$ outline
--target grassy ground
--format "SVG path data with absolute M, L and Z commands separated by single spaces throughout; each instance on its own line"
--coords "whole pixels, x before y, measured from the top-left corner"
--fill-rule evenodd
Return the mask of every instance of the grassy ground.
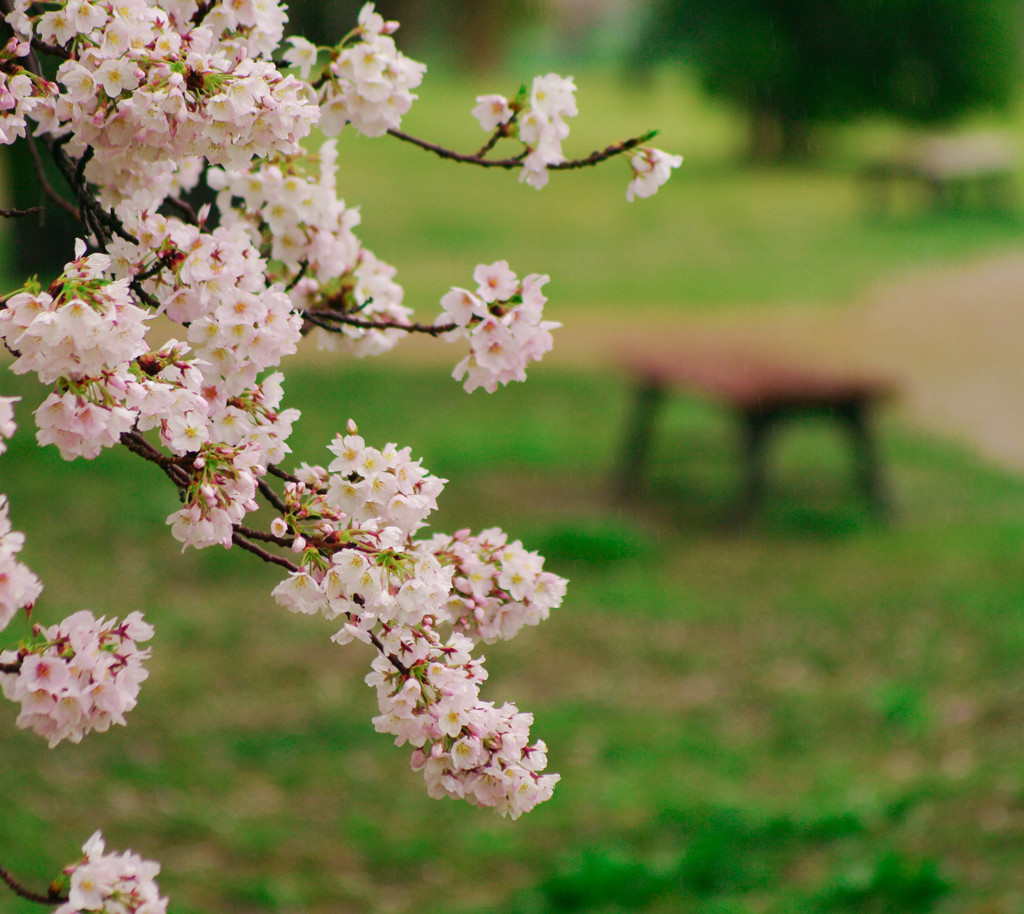
M 326 643 L 330 626 L 283 613 L 267 596 L 276 574 L 220 550 L 180 557 L 161 523 L 174 504 L 147 496 L 150 471 L 116 455 L 73 467 L 57 485 L 48 473 L 60 459 L 15 441 L 3 467 L 18 526 L 28 531 L 27 561 L 51 572 L 41 610 L 46 619 L 82 605 L 110 614 L 142 607 L 159 628 L 152 671 L 129 727 L 51 751 L 29 734 L 6 729 L 0 792 L 6 799 L 3 861 L 25 877 L 43 881 L 99 825 L 115 847 L 130 846 L 164 863 L 162 883 L 178 912 L 679 910 L 718 911 L 878 910 L 1017 911 L 1024 889 L 1018 858 L 1024 831 L 1020 666 L 1024 658 L 1019 582 L 1024 574 L 1024 483 L 972 463 L 962 455 L 887 426 L 884 442 L 900 516 L 888 529 L 872 524 L 848 484 L 845 457 L 827 427 L 798 430 L 780 442 L 775 495 L 761 520 L 743 529 L 724 524 L 738 480 L 732 425 L 712 408 L 680 400 L 665 414 L 649 499 L 625 508 L 608 497 L 607 475 L 623 424 L 627 395 L 616 379 L 536 372 L 530 383 L 492 398 L 468 397 L 435 371 L 360 366 L 299 373 L 290 386 L 299 400 L 330 395 L 371 440 L 383 441 L 396 428 L 433 471 L 451 478 L 436 527 L 501 523 L 573 580 L 566 604 L 549 623 L 487 653 L 492 674 L 487 696 L 531 708 L 563 781 L 553 800 L 516 824 L 425 796 L 402 751 L 371 730 L 372 694 L 361 683 L 369 657 Z M 310 416 L 298 445 L 314 456 L 328 432 L 330 418 Z
M 16 526 L 29 534 L 24 558 L 46 577 L 39 615 L 46 622 L 82 606 L 113 615 L 141 607 L 159 628 L 151 674 L 128 727 L 53 750 L 12 726 L 15 708 L 2 708 L 0 862 L 41 887 L 98 826 L 112 845 L 162 861 L 161 885 L 178 914 L 225 912 L 742 911 L 882 911 L 1011 912 L 1024 910 L 1022 732 L 1024 482 L 886 422 L 882 441 L 900 511 L 889 528 L 873 524 L 849 485 L 847 456 L 827 428 L 796 429 L 779 442 L 777 487 L 763 517 L 740 529 L 726 523 L 738 482 L 734 428 L 720 411 L 681 399 L 665 413 L 648 496 L 626 507 L 609 497 L 608 475 L 624 425 L 628 390 L 615 376 L 535 370 L 526 386 L 468 397 L 442 371 L 383 363 L 306 368 L 289 375 L 289 399 L 307 410 L 294 447 L 311 460 L 350 414 L 370 441 L 408 443 L 434 473 L 450 478 L 435 528 L 500 524 L 573 581 L 564 607 L 544 626 L 488 651 L 488 697 L 531 709 L 562 781 L 553 800 L 514 824 L 456 803 L 428 800 L 406 757 L 372 729 L 373 696 L 362 683 L 369 656 L 328 643 L 329 625 L 283 613 L 268 596 L 278 576 L 232 551 L 179 555 L 163 524 L 175 498 L 125 453 L 70 465 L 18 438 L 0 463 Z M 542 195 L 516 185 L 514 176 L 463 174 L 468 190 L 448 192 L 453 167 L 395 145 L 351 141 L 343 191 L 366 206 L 365 238 L 400 267 L 415 303 L 435 301 L 449 284 L 469 281 L 474 263 L 508 257 L 519 271 L 551 271 L 554 305 L 584 317 L 609 309 L 718 309 L 742 303 L 840 302 L 878 277 L 1016 243 L 1021 225 L 1013 216 L 930 216 L 910 206 L 893 220 L 868 220 L 851 175 L 852 151 L 814 172 L 743 173 L 731 164 L 738 125 L 676 85 L 616 88 L 603 81 L 581 91 L 580 152 L 649 125 L 667 124 L 661 144 L 688 155 L 687 165 L 656 199 L 626 207 L 624 167 L 556 178 Z M 460 116 L 467 148 L 477 140 L 465 98 L 443 81 L 409 128 L 439 139 Z M 389 183 L 364 183 L 373 167 L 388 167 Z M 31 911 L 3 895 L 0 911 Z

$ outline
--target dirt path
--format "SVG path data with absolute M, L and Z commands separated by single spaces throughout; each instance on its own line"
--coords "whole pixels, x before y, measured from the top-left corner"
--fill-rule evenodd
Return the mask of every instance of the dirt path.
M 594 326 L 565 331 L 549 358 L 555 363 L 613 364 L 613 354 L 624 339 L 657 339 L 660 344 L 675 338 L 747 342 L 786 354 L 796 365 L 842 365 L 852 370 L 894 379 L 900 392 L 892 407 L 916 424 L 965 443 L 993 461 L 1024 470 L 1024 253 L 986 259 L 970 265 L 918 274 L 877 287 L 840 314 L 811 309 L 734 316 L 724 320 L 679 319 L 641 329 L 607 322 Z

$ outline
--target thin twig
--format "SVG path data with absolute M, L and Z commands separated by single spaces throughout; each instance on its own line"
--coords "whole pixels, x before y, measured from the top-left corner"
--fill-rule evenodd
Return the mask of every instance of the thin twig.
M 280 514 L 286 514 L 288 510 L 287 506 L 283 500 L 278 495 L 263 479 L 258 479 L 257 486 L 259 491 L 271 506 L 273 506 Z
M 411 333 L 422 333 L 437 337 L 456 329 L 459 325 L 452 323 L 438 325 L 417 323 L 401 324 L 384 321 L 376 321 L 363 318 L 354 317 L 347 313 L 328 309 L 309 309 L 301 312 L 303 316 L 312 323 L 327 330 L 336 331 L 340 329 L 336 324 L 342 324 L 363 329 L 399 330 Z
M 658 131 L 649 131 L 644 134 L 621 142 L 609 145 L 605 149 L 594 152 L 584 158 L 546 166 L 553 170 L 569 170 L 592 166 L 637 147 L 647 142 L 656 135 Z
M 519 111 L 515 110 L 508 122 L 497 126 L 488 140 L 476 153 L 476 157 L 482 158 L 494 148 L 499 140 L 511 136 L 512 127 L 518 117 Z
M 55 56 L 67 61 L 72 58 L 71 52 L 64 48 L 59 46 L 51 45 L 46 44 L 34 36 L 31 40 L 31 46 L 33 50 L 51 56 Z
M 78 222 L 82 220 L 80 212 L 73 204 L 58 193 L 49 182 L 46 176 L 42 160 L 40 156 L 34 139 L 31 135 L 27 135 L 28 146 L 34 169 L 44 195 L 49 198 Z
M 388 134 L 398 139 L 412 144 L 435 154 L 442 158 L 466 164 L 471 164 L 483 167 L 511 169 L 522 165 L 524 154 L 502 159 L 487 159 L 479 154 L 462 154 L 395 129 L 388 129 Z M 638 146 L 648 141 L 655 135 L 656 131 L 650 131 L 644 134 L 619 143 L 612 144 L 584 158 L 548 165 L 549 169 L 565 170 L 592 166 Z
M 138 246 L 139 240 L 127 231 L 112 209 L 105 211 L 93 195 L 89 193 L 84 178 L 84 166 L 93 153 L 91 147 L 86 150 L 81 160 L 77 161 L 71 158 L 63 149 L 63 145 L 71 137 L 65 137 L 49 144 L 50 151 L 58 167 L 64 176 L 80 205 L 81 215 L 90 230 L 104 248 L 111 237 L 116 235 Z
M 387 651 L 378 636 L 372 631 L 368 633 L 371 643 L 377 648 L 378 652 L 394 666 L 404 676 L 409 676 L 409 669 L 399 660 Z
M 124 432 L 120 438 L 120 442 L 130 451 L 143 458 L 158 465 L 182 492 L 188 488 L 190 478 L 186 469 L 179 464 L 177 460 L 164 454 L 148 442 L 138 431 Z
M 186 201 L 177 197 L 166 197 L 162 203 L 170 209 L 174 210 L 188 222 L 193 225 L 198 225 L 198 215 L 190 204 Z
M 266 469 L 268 473 L 288 482 L 298 482 L 300 481 L 298 477 L 283 470 L 275 464 L 268 464 Z
M 309 264 L 308 260 L 304 259 L 301 262 L 300 267 L 293 278 L 289 281 L 284 290 L 287 293 L 291 291 L 307 273 L 309 268 Z
M 283 547 L 288 547 L 292 544 L 290 539 L 278 536 L 251 528 L 245 525 L 238 524 L 233 528 L 246 538 L 274 544 Z
M 55 890 L 51 887 L 46 894 L 37 893 L 28 889 L 15 880 L 6 869 L 0 866 L 0 879 L 17 895 L 27 900 L 42 904 L 51 905 L 68 901 L 68 897 Z
M 428 151 L 432 152 L 442 158 L 466 164 L 473 164 L 485 167 L 510 169 L 517 167 L 521 164 L 521 160 L 511 158 L 501 159 L 486 159 L 474 154 L 462 154 L 395 129 L 388 129 L 388 134 L 398 139 Z
M 13 218 L 31 215 L 42 212 L 42 207 L 38 206 L 34 206 L 26 209 L 6 209 L 0 208 L 0 217 L 7 218 Z
M 232 541 L 240 547 L 256 555 L 266 562 L 277 564 L 292 572 L 296 572 L 300 570 L 298 566 L 283 557 L 275 555 L 257 546 L 253 543 L 246 539 L 244 535 L 235 529 L 232 534 Z

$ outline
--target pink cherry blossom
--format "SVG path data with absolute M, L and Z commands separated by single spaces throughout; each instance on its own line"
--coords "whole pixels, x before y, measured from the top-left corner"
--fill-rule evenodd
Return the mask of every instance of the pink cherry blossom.
M 53 914 L 166 914 L 168 900 L 160 897 L 155 879 L 160 870 L 159 865 L 129 851 L 118 854 L 105 852 L 105 843 L 100 832 L 95 832 L 83 847 L 84 858 L 63 870 L 70 883 L 68 900 L 57 908 Z
M 141 682 L 149 676 L 142 662 L 150 656 L 150 649 L 139 650 L 137 642 L 151 639 L 154 631 L 138 612 L 131 613 L 121 622 L 96 617 L 83 609 L 50 628 L 35 627 L 36 647 L 0 653 L 0 662 L 12 663 L 19 655 L 22 659 L 17 673 L 0 673 L 0 688 L 8 699 L 23 704 L 16 725 L 33 731 L 47 739 L 51 748 L 66 739 L 77 744 L 90 730 L 105 731 L 112 724 L 125 724 L 125 714 L 135 706 Z

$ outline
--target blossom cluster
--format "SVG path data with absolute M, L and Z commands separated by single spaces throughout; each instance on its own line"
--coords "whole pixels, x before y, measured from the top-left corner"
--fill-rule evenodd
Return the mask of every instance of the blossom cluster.
M 452 570 L 444 570 L 434 556 L 412 554 L 410 537 L 425 524 L 446 481 L 427 472 L 418 460 L 412 460 L 410 449 L 389 444 L 381 450 L 367 445 L 350 420 L 346 436 L 338 435 L 329 448 L 335 456 L 327 468 L 302 466 L 295 482 L 287 484 L 283 503 L 288 511 L 274 521 L 270 529 L 302 556 L 302 566 L 274 589 L 275 600 L 292 611 L 308 614 L 320 612 L 330 619 L 345 615 L 345 626 L 334 640 L 369 639 L 369 632 L 379 624 L 419 624 L 425 617 L 443 614 L 451 585 Z
M 627 201 L 631 201 L 636 197 L 650 197 L 671 177 L 671 169 L 682 166 L 682 156 L 669 154 L 653 148 L 642 148 L 629 157 L 633 176 L 626 193 Z
M 567 582 L 543 569 L 543 560 L 495 528 L 474 537 L 466 531 L 419 541 L 412 538 L 434 507 L 444 481 L 426 473 L 408 451 L 389 444 L 382 451 L 368 446 L 350 421 L 347 435 L 337 437 L 329 449 L 335 456 L 327 469 L 304 466 L 286 492 L 287 513 L 274 521 L 271 529 L 302 556 L 303 565 L 274 589 L 275 599 L 291 611 L 345 620 L 333 639 L 337 644 L 357 640 L 374 642 L 381 652 L 367 681 L 376 688 L 381 713 L 374 721 L 376 728 L 414 746 L 413 769 L 423 770 L 430 795 L 460 797 L 514 818 L 548 797 L 559 776 L 541 774 L 547 762 L 544 742 L 529 743 L 531 717 L 508 703 L 499 708 L 480 698 L 479 689 L 486 676 L 481 660 L 470 656 L 476 641 L 512 637 L 523 625 L 539 623 L 562 600 Z M 444 626 L 454 629 L 446 641 L 440 633 Z
M 32 606 L 42 591 L 42 586 L 38 578 L 26 565 L 15 558 L 24 546 L 24 534 L 13 530 L 8 515 L 8 500 L 6 495 L 0 495 L 0 631 L 7 627 L 19 609 Z
M 551 330 L 560 327 L 560 323 L 543 320 L 543 307 L 547 300 L 540 290 L 549 280 L 547 275 L 531 274 L 520 281 L 505 260 L 488 265 L 479 265 L 474 272 L 474 280 L 479 284 L 474 292 L 454 286 L 440 301 L 444 310 L 434 325 L 456 324 L 455 328 L 445 336 L 450 340 L 469 338 L 470 352 L 453 370 L 455 380 L 465 378 L 464 387 L 468 392 L 482 386 L 489 392 L 512 380 L 525 381 L 525 365 L 542 358 L 552 347 Z
M 454 570 L 451 595 L 447 607 L 447 615 L 457 632 L 485 643 L 511 639 L 524 625 L 536 625 L 548 618 L 550 610 L 560 605 L 566 589 L 566 580 L 543 569 L 544 559 L 536 553 L 527 551 L 518 540 L 511 542 L 500 529 L 492 528 L 474 536 L 467 529 L 450 536 L 439 534 L 419 546 L 437 557 L 443 566 L 452 566 Z
M 472 657 L 473 641 L 456 633 L 443 642 L 433 630 L 397 626 L 386 631 L 381 640 L 386 651 L 401 659 L 403 670 L 386 657 L 377 657 L 366 682 L 376 689 L 381 714 L 373 719 L 376 730 L 394 735 L 396 745 L 413 745 L 412 768 L 422 770 L 429 794 L 437 799 L 446 796 L 464 799 L 477 806 L 491 808 L 514 819 L 550 797 L 559 775 L 541 773 L 548 762 L 544 741 L 528 742 L 532 714 L 520 712 L 512 702 L 498 707 L 479 698 L 479 686 L 487 676 L 481 661 Z
M 17 0 L 7 20 L 24 42 L 34 39 L 68 56 L 56 73 L 62 90 L 41 109 L 29 112 L 49 134 L 69 136 L 68 153 L 78 157 L 89 147 L 96 153 L 89 162 L 85 177 L 99 185 L 104 202 L 115 204 L 132 197 L 135 204 L 156 205 L 183 182 L 176 175 L 194 175 L 197 158 L 240 165 L 276 150 L 291 151 L 317 120 L 319 112 L 309 87 L 294 77 L 282 75 L 269 58 L 280 39 L 286 16 L 279 2 L 217 4 L 195 22 L 196 5 L 185 0 L 172 0 L 156 7 L 143 0 L 84 0 L 32 15 L 29 0 Z
M 34 117 L 52 102 L 58 88 L 55 84 L 40 78 L 17 65 L 18 60 L 27 56 L 31 49 L 28 42 L 15 36 L 0 51 L 0 144 L 9 144 L 26 135 L 27 118 Z
M 343 49 L 329 65 L 327 81 L 320 93 L 321 115 L 320 127 L 325 136 L 336 136 L 347 123 L 366 136 L 375 137 L 399 127 L 402 116 L 407 113 L 416 97 L 413 92 L 421 83 L 426 67 L 401 53 L 390 36 L 397 29 L 398 23 L 385 21 L 368 3 L 359 14 L 357 33 L 361 39 L 353 46 Z
M 121 622 L 94 617 L 88 610 L 80 610 L 50 628 L 35 626 L 35 646 L 0 652 L 0 664 L 18 666 L 17 672 L 0 672 L 0 686 L 6 698 L 23 706 L 16 723 L 47 739 L 51 748 L 66 738 L 76 744 L 91 730 L 104 731 L 112 724 L 125 725 L 124 714 L 136 705 L 140 685 L 149 675 L 142 662 L 150 656 L 150 649 L 138 649 L 137 642 L 151 639 L 154 630 L 138 612 L 132 612 Z
M 85 243 L 79 240 L 75 261 L 67 265 L 63 274 L 46 292 L 37 286 L 10 296 L 0 314 L 0 338 L 20 355 L 10 368 L 16 375 L 34 371 L 42 383 L 52 383 L 61 378 L 78 380 L 100 374 L 104 369 L 124 370 L 130 361 L 146 351 L 144 343 L 148 314 L 132 302 L 127 279 L 112 281 L 104 276 L 110 265 L 110 257 L 100 253 L 85 256 Z
M 207 181 L 218 193 L 218 204 L 224 224 L 245 227 L 253 243 L 265 250 L 280 273 L 279 279 L 288 285 L 292 308 L 337 322 L 337 333 L 321 333 L 318 342 L 321 348 L 335 348 L 338 342 L 354 356 L 377 355 L 393 347 L 405 332 L 396 328 L 408 326 L 412 310 L 402 305 L 403 290 L 394 280 L 395 268 L 381 261 L 360 243 L 353 231 L 360 219 L 358 208 L 346 207 L 336 194 L 337 150 L 333 139 L 321 145 L 316 155 L 278 156 L 264 160 L 245 171 L 211 170 Z
M 15 558 L 24 546 L 25 535 L 12 529 L 8 514 L 8 497 L 0 493 L 0 632 L 7 627 L 19 609 L 31 607 L 42 592 L 42 586 L 38 578 L 26 565 Z M 0 396 L 0 455 L 6 450 L 6 440 L 12 436 L 16 428 L 13 407 L 18 398 Z
M 576 86 L 572 78 L 550 73 L 534 78 L 528 96 L 511 101 L 500 95 L 479 96 L 473 113 L 485 131 L 489 132 L 500 126 L 509 125 L 515 116 L 517 137 L 526 149 L 520 180 L 538 189 L 543 188 L 548 182 L 548 166 L 564 163 L 566 159 L 561 146 L 570 131 L 565 119 L 578 114 L 575 99 Z
M 133 852 L 107 853 L 101 833 L 96 831 L 83 846 L 84 858 L 64 869 L 63 878 L 69 886 L 67 902 L 59 906 L 53 914 L 165 914 L 168 903 L 167 898 L 161 898 L 155 879 L 161 869 L 157 863 L 145 860 Z

